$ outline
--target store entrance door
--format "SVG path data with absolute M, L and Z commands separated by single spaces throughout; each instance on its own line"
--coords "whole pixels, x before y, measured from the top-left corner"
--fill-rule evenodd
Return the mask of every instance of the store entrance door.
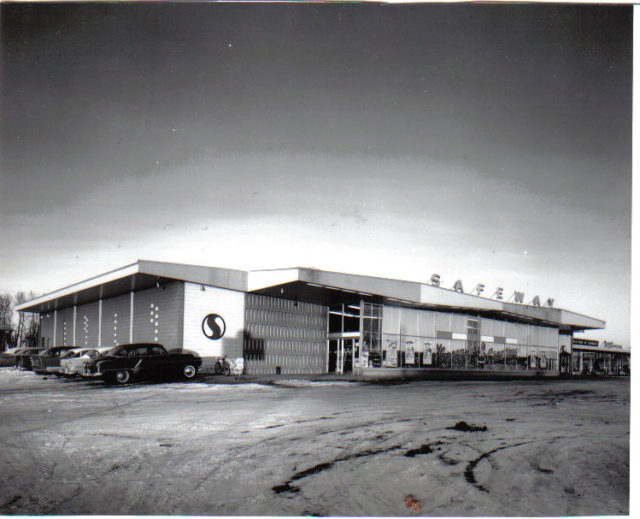
M 353 369 L 353 365 L 354 349 L 359 339 L 359 333 L 348 332 L 336 333 L 329 334 L 329 373 L 334 372 L 340 374 L 352 373 Z
M 341 373 L 351 373 L 353 370 L 353 363 L 354 345 L 355 339 L 351 338 L 346 338 L 341 340 L 341 346 L 342 354 L 341 356 L 342 360 Z

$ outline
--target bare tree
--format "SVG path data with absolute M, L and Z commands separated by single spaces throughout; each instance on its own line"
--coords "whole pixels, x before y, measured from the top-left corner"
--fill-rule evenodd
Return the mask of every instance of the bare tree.
M 40 328 L 40 319 L 39 314 L 18 312 L 18 320 L 13 337 L 13 346 L 37 346 L 39 338 Z M 28 294 L 22 291 L 15 294 L 14 301 L 16 306 L 31 300 L 38 296 L 31 290 Z
M 13 344 L 14 331 L 12 326 L 13 320 L 13 310 L 14 306 L 13 301 L 13 297 L 9 294 L 0 294 L 0 351 L 4 351 L 7 347 L 11 347 Z
M 18 312 L 18 321 L 17 326 L 15 330 L 15 342 L 14 346 L 20 346 L 23 333 L 25 326 L 25 321 L 27 317 L 24 312 Z M 21 291 L 16 294 L 14 299 L 15 301 L 15 305 L 19 305 L 27 301 L 28 299 L 25 292 Z
M 38 346 L 39 339 L 40 333 L 40 321 L 39 314 L 31 314 L 27 319 L 24 336 L 22 340 L 23 345 L 30 347 L 34 347 Z
M 14 306 L 13 301 L 13 297 L 9 294 L 0 294 L 0 322 L 7 325 L 11 325 L 13 320 L 13 308 Z

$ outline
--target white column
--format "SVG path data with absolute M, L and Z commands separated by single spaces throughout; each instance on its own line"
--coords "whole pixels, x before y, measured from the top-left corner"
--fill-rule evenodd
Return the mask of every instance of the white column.
M 56 346 L 57 335 L 57 310 L 54 310 L 54 314 L 53 333 L 52 346 Z
M 100 297 L 99 301 L 98 316 L 98 347 L 102 346 L 101 345 L 101 339 L 102 319 L 102 300 Z
M 72 340 L 72 344 L 74 345 L 78 344 L 76 342 L 76 324 L 77 308 L 75 304 L 73 307 L 73 325 Z
M 326 332 L 327 336 L 326 345 L 326 350 L 325 369 L 325 373 L 328 373 L 329 363 L 329 357 L 330 341 L 328 337 L 329 331 L 329 307 L 327 307 L 326 312 Z
M 130 293 L 130 312 L 129 333 L 129 343 L 133 343 L 133 330 L 134 308 L 134 292 L 133 289 Z

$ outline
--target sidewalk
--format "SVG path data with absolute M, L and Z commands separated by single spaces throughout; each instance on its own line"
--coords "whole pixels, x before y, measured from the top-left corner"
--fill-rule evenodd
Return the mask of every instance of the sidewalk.
M 334 381 L 351 382 L 370 382 L 371 378 L 349 374 L 344 375 L 336 374 L 292 374 L 270 375 L 217 375 L 206 373 L 197 375 L 197 380 L 204 383 L 227 384 L 246 384 L 250 383 L 261 384 L 273 384 L 282 381 L 294 380 L 297 381 L 322 382 Z

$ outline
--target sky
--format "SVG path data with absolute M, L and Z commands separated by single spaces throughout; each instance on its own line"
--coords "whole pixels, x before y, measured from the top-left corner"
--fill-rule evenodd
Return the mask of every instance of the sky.
M 0 292 L 33 291 L 41 294 L 141 259 L 246 269 L 301 266 L 426 282 L 437 272 L 448 289 L 460 279 L 466 292 L 483 282 L 487 296 L 501 286 L 506 296 L 522 290 L 526 300 L 554 298 L 554 305 L 608 321 L 606 330 L 581 335 L 629 346 L 631 247 L 632 7 L 611 5 L 309 4 L 73 4 L 1 4 L 0 181 Z

